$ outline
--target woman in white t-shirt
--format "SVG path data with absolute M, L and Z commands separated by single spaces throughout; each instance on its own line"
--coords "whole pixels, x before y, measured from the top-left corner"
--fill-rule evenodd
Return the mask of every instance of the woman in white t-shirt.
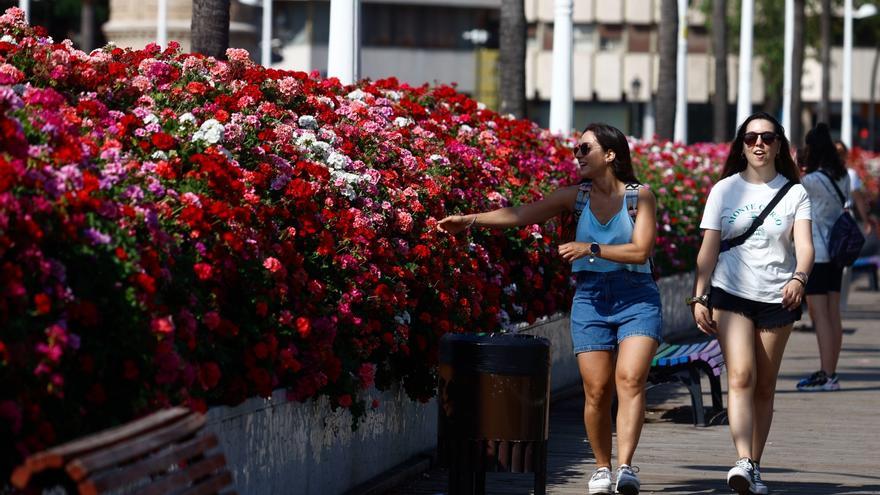
M 799 183 L 799 171 L 791 157 L 789 145 L 781 125 L 769 114 L 759 113 L 751 116 L 740 126 L 727 158 L 722 178 L 712 189 L 707 200 L 701 224 L 704 234 L 697 260 L 694 294 L 687 302 L 692 305 L 696 323 L 701 331 L 718 337 L 724 354 L 728 378 L 728 419 L 738 460 L 727 476 L 728 485 L 740 494 L 769 492 L 760 477 L 759 464 L 770 429 L 778 370 L 793 323 L 800 319 L 802 299 L 813 259 L 809 196 Z M 789 181 L 794 183 L 757 229 L 741 244 L 722 252 L 722 244 L 748 231 L 753 221 Z
M 810 196 L 812 212 L 812 233 L 815 252 L 815 262 L 806 290 L 807 300 L 811 321 L 817 337 L 820 359 L 820 369 L 797 383 L 797 389 L 803 391 L 834 391 L 840 388 L 836 371 L 842 343 L 842 323 L 840 303 L 843 267 L 831 261 L 828 246 L 832 227 L 851 201 L 851 186 L 850 179 L 832 140 L 828 126 L 821 122 L 807 133 L 802 158 L 805 175 L 801 181 Z M 841 202 L 840 193 L 845 199 Z

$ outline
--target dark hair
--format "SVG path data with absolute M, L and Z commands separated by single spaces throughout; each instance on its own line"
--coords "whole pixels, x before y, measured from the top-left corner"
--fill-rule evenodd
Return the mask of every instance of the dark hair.
M 771 115 L 765 112 L 758 112 L 748 117 L 739 127 L 724 166 L 722 178 L 729 177 L 746 169 L 747 163 L 744 153 L 744 136 L 749 123 L 754 120 L 765 120 L 771 122 L 780 142 L 780 148 L 775 160 L 775 170 L 794 183 L 800 183 L 800 175 L 799 170 L 791 156 L 790 145 L 782 125 Z
M 815 172 L 820 169 L 824 170 L 835 179 L 839 179 L 846 174 L 846 170 L 839 154 L 832 140 L 828 125 L 824 123 L 819 123 L 806 134 L 804 154 L 803 162 L 807 173 Z
M 847 146 L 842 140 L 838 139 L 836 140 L 834 140 L 834 145 L 837 146 L 841 146 L 845 152 L 848 152 L 849 150 Z
M 603 150 L 610 150 L 615 152 L 615 158 L 611 165 L 612 172 L 616 179 L 626 184 L 635 183 L 641 183 L 636 177 L 634 171 L 628 142 L 625 136 L 619 129 L 604 123 L 591 123 L 585 128 L 583 132 L 592 132 Z

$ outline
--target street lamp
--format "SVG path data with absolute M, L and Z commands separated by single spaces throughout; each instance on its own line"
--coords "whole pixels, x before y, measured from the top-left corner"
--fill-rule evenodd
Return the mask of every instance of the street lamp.
M 262 6 L 261 46 L 261 64 L 267 68 L 271 66 L 271 53 L 272 31 L 272 15 L 273 0 L 239 0 L 239 3 L 253 7 Z
M 878 11 L 876 6 L 872 4 L 864 4 L 855 12 L 853 12 L 853 0 L 845 0 L 844 17 L 844 36 L 842 114 L 841 131 L 841 139 L 848 147 L 852 147 L 852 67 L 853 19 L 861 19 L 876 15 Z
M 630 132 L 633 137 L 639 136 L 638 129 L 638 125 L 640 116 L 638 99 L 642 83 L 637 75 L 630 83 L 631 95 L 631 101 L 632 107 L 630 120 L 631 118 Z
M 483 91 L 483 75 L 482 56 L 481 49 L 488 42 L 489 36 L 489 31 L 484 29 L 474 28 L 462 33 L 462 38 L 471 43 L 474 47 L 476 72 L 474 82 L 473 98 L 479 102 L 485 103 Z

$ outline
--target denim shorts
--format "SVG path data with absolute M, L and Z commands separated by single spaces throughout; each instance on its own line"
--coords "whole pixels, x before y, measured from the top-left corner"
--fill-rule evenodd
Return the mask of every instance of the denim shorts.
M 659 291 L 655 282 L 650 274 L 621 270 L 610 272 L 593 272 L 585 271 L 577 272 L 577 283 L 571 311 L 571 331 L 574 353 L 602 350 L 615 350 L 621 341 L 630 336 L 646 336 L 660 342 L 662 330 L 662 315 Z

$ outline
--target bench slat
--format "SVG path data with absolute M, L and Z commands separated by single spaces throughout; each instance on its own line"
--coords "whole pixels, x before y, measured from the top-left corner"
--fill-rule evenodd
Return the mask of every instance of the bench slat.
M 215 434 L 208 434 L 199 436 L 184 443 L 174 446 L 171 450 L 156 456 L 146 458 L 117 470 L 109 470 L 95 474 L 79 484 L 80 495 L 95 495 L 125 486 L 147 476 L 167 469 L 171 466 L 185 461 L 204 453 L 218 446 L 218 440 Z
M 217 473 L 221 472 L 224 467 L 226 462 L 223 454 L 217 454 L 192 464 L 182 469 L 168 473 L 160 479 L 154 481 L 149 485 L 134 493 L 137 495 L 162 495 L 190 487 L 196 487 L 211 480 L 208 476 L 213 476 Z M 218 488 L 208 493 L 214 493 L 220 488 Z
M 73 457 L 85 454 L 118 443 L 179 419 L 190 412 L 185 408 L 177 407 L 161 410 L 132 422 L 108 429 L 87 437 L 62 444 L 44 451 L 36 453 L 29 457 L 24 464 L 16 468 L 11 479 L 13 485 L 20 489 L 25 489 L 32 475 L 47 469 L 56 469 L 60 468 Z
M 661 351 L 660 349 L 656 352 L 651 365 L 652 367 L 657 365 L 659 359 L 676 351 L 680 346 L 676 345 L 669 345 Z
M 224 469 L 212 477 L 181 493 L 180 495 L 211 495 L 215 494 L 232 483 L 232 475 L 228 470 Z
M 660 365 L 664 364 L 664 359 L 668 359 L 667 360 L 668 365 L 676 365 L 686 363 L 690 361 L 690 356 L 696 349 L 700 349 L 704 348 L 706 344 L 705 342 L 701 342 L 686 346 L 682 351 L 678 353 L 674 356 L 670 358 L 665 358 L 660 360 Z
M 73 480 L 78 482 L 93 472 L 137 458 L 167 444 L 190 435 L 203 426 L 206 420 L 203 414 L 193 413 L 176 422 L 150 432 L 127 443 L 113 446 L 73 460 L 66 465 L 66 470 Z

